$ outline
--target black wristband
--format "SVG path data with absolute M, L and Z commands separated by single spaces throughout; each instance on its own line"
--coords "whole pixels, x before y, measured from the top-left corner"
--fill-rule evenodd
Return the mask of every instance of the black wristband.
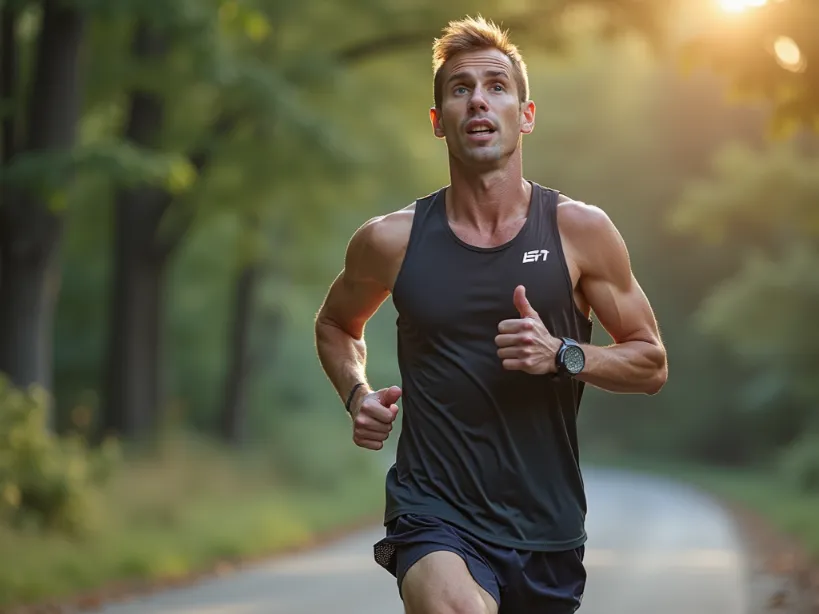
M 352 389 L 349 395 L 345 404 L 345 408 L 348 413 L 350 413 L 350 405 L 356 392 L 358 388 L 365 385 L 363 382 L 358 382 Z

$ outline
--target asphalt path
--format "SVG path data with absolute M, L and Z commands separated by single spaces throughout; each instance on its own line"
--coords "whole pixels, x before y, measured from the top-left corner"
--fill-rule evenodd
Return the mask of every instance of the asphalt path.
M 589 507 L 586 564 L 589 579 L 580 614 L 747 614 L 746 560 L 738 531 L 730 516 L 709 498 L 691 488 L 659 478 L 613 470 L 587 469 L 585 473 Z M 237 572 L 185 587 L 103 607 L 103 614 L 403 614 L 394 578 L 372 561 L 372 545 L 383 535 L 382 527 L 374 527 L 310 552 L 306 552 L 255 565 Z

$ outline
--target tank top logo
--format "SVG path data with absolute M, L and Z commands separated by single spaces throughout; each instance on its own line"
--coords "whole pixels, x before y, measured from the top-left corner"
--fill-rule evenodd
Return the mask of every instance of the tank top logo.
M 524 253 L 522 263 L 528 263 L 541 261 L 545 262 L 548 254 L 549 254 L 549 250 L 532 250 Z

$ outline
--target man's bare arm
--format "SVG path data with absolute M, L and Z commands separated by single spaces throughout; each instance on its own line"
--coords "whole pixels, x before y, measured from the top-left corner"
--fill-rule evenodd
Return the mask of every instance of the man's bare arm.
M 614 340 L 614 344 L 604 347 L 585 345 L 586 366 L 577 379 L 611 392 L 656 394 L 665 384 L 667 377 L 667 359 L 655 316 L 646 296 L 633 274 L 626 246 L 619 232 L 606 214 L 598 208 L 578 203 L 567 203 L 560 206 L 561 232 L 565 234 L 574 258 L 580 270 L 579 290 L 604 328 Z
M 348 245 L 343 270 L 333 282 L 317 315 L 315 327 L 315 336 L 318 356 L 324 370 L 343 402 L 345 402 L 353 386 L 360 382 L 367 384 L 357 391 L 356 399 L 370 391 L 366 376 L 367 350 L 364 335 L 366 323 L 388 297 L 405 252 L 414 209 L 412 205 L 405 209 L 369 220 L 355 232 Z
M 318 356 L 324 371 L 344 403 L 354 384 L 366 381 L 366 363 L 367 355 L 364 331 L 367 322 L 388 296 L 389 290 L 378 278 L 378 272 L 373 265 L 379 260 L 374 252 L 373 237 L 378 219 L 370 221 L 355 232 L 348 246 L 343 269 L 331 285 L 316 318 L 315 335 Z

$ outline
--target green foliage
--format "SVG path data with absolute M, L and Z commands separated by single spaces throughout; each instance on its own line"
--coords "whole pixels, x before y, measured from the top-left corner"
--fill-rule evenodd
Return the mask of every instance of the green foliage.
M 719 150 L 712 160 L 708 176 L 688 182 L 671 216 L 671 223 L 679 230 L 694 234 L 709 242 L 735 246 L 761 248 L 787 244 L 799 239 L 819 237 L 819 212 L 815 206 L 815 200 L 819 191 L 819 157 L 809 155 L 799 149 L 794 140 L 754 150 L 741 143 L 732 143 Z
M 819 283 L 815 272 L 819 262 L 816 239 L 819 235 L 819 224 L 815 204 L 819 191 L 819 159 L 799 152 L 793 142 L 757 152 L 734 146 L 727 148 L 714 158 L 713 175 L 689 186 L 682 195 L 673 218 L 677 228 L 730 248 L 744 257 L 734 272 L 715 286 L 699 308 L 695 321 L 701 329 L 728 346 L 736 360 L 753 368 L 753 377 L 743 388 L 742 398 L 745 406 L 777 412 L 776 406 L 794 401 L 815 404 L 819 397 L 815 373 L 819 358 L 819 335 L 810 323 L 819 308 Z
M 789 380 L 794 392 L 811 392 L 814 399 L 819 400 L 819 385 L 815 378 L 815 369 L 819 361 L 819 330 L 810 323 L 819 310 L 819 277 L 816 273 L 819 262 L 819 249 L 803 243 L 794 243 L 783 248 L 782 256 L 775 260 L 759 254 L 750 257 L 738 273 L 716 289 L 704 304 L 699 318 L 707 331 L 726 340 L 742 359 Z
M 819 434 L 812 432 L 801 437 L 782 452 L 780 459 L 780 468 L 783 478 L 800 492 L 812 494 L 819 494 Z
M 3 180 L 9 185 L 37 192 L 44 195 L 53 194 L 69 186 L 73 178 L 79 176 L 98 179 L 102 178 L 121 186 L 148 185 L 163 188 L 175 194 L 185 191 L 193 184 L 195 171 L 186 157 L 171 153 L 154 153 L 123 142 L 108 142 L 79 147 L 70 152 L 33 152 L 21 154 L 9 165 L 3 168 Z
M 0 517 L 15 527 L 56 530 L 74 535 L 82 534 L 93 528 L 95 521 L 94 497 L 96 488 L 107 480 L 115 466 L 118 449 L 113 442 L 107 441 L 101 448 L 91 451 L 78 436 L 56 437 L 46 428 L 48 396 L 41 388 L 25 391 L 14 388 L 4 377 L 0 377 Z

